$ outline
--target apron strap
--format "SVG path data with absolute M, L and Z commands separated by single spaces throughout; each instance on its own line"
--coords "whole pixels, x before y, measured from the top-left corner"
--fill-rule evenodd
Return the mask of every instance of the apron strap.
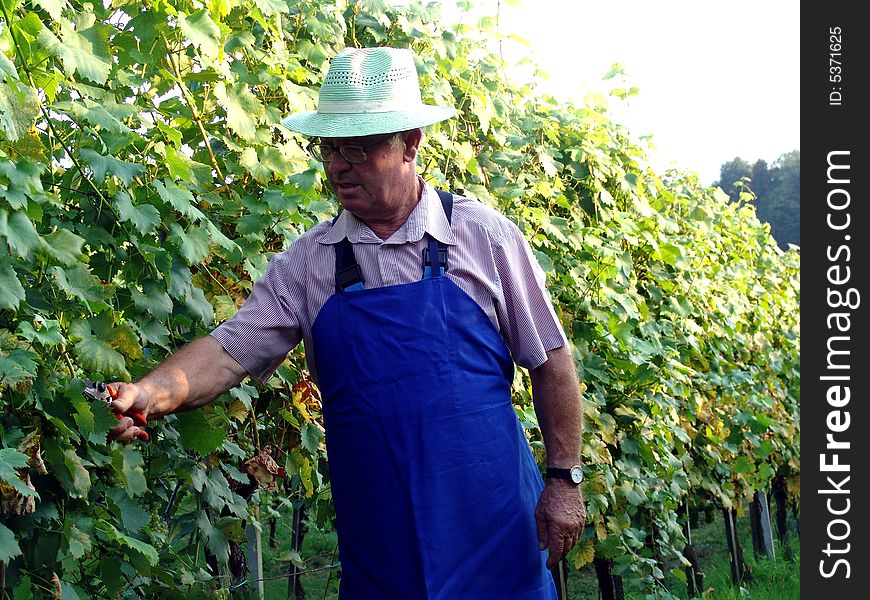
M 352 245 L 346 236 L 335 247 L 335 283 L 337 291 L 353 291 L 364 289 L 364 280 L 361 269 L 355 258 Z M 447 253 L 447 245 L 442 242 L 437 242 L 429 235 L 429 246 L 424 249 L 423 257 L 424 277 L 432 277 L 432 267 L 430 256 L 437 255 L 439 262 L 439 275 L 443 275 L 448 268 Z M 446 218 L 451 223 L 453 203 L 453 197 L 452 193 L 437 189 Z M 333 226 L 338 218 L 338 214 L 332 221 Z
M 439 267 L 438 276 L 443 276 L 448 267 L 448 246 L 442 242 L 436 242 L 430 235 L 428 247 L 423 250 L 423 258 L 424 278 L 432 277 L 432 263 L 431 256 L 437 255 Z M 442 204 L 445 215 L 450 224 L 452 221 L 453 194 L 447 191 L 436 189 Z

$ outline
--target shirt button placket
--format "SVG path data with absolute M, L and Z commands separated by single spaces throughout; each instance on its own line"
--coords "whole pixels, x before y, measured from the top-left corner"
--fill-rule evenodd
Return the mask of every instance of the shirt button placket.
M 391 244 L 381 244 L 378 249 L 378 265 L 384 286 L 398 285 L 398 270 L 396 262 L 396 253 L 395 246 Z

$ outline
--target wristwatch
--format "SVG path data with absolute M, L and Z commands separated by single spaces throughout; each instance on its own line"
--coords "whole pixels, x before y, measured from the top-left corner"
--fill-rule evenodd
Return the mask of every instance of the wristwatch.
M 576 465 L 569 468 L 552 468 L 548 467 L 546 470 L 546 478 L 553 478 L 564 479 L 578 485 L 583 481 L 584 477 L 582 467 L 578 465 Z

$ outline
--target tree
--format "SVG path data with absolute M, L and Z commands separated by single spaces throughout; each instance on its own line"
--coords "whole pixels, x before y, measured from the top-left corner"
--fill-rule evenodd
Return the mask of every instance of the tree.
M 782 248 L 787 248 L 789 244 L 800 246 L 800 152 L 796 150 L 781 155 L 770 169 L 764 160 L 758 160 L 750 167 L 749 163 L 739 157 L 723 164 L 720 170 L 720 180 L 714 184 L 720 187 L 728 194 L 732 201 L 739 201 L 742 192 L 757 209 L 758 218 L 763 222 L 770 224 L 772 234 Z

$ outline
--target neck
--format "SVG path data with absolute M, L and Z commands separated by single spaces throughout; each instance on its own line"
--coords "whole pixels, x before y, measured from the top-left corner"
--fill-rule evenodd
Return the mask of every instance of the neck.
M 396 190 L 402 199 L 391 213 L 383 218 L 359 219 L 364 223 L 382 240 L 386 240 L 394 234 L 405 222 L 418 203 L 422 196 L 422 186 L 418 177 L 415 175 L 412 184 L 407 186 L 403 191 Z

